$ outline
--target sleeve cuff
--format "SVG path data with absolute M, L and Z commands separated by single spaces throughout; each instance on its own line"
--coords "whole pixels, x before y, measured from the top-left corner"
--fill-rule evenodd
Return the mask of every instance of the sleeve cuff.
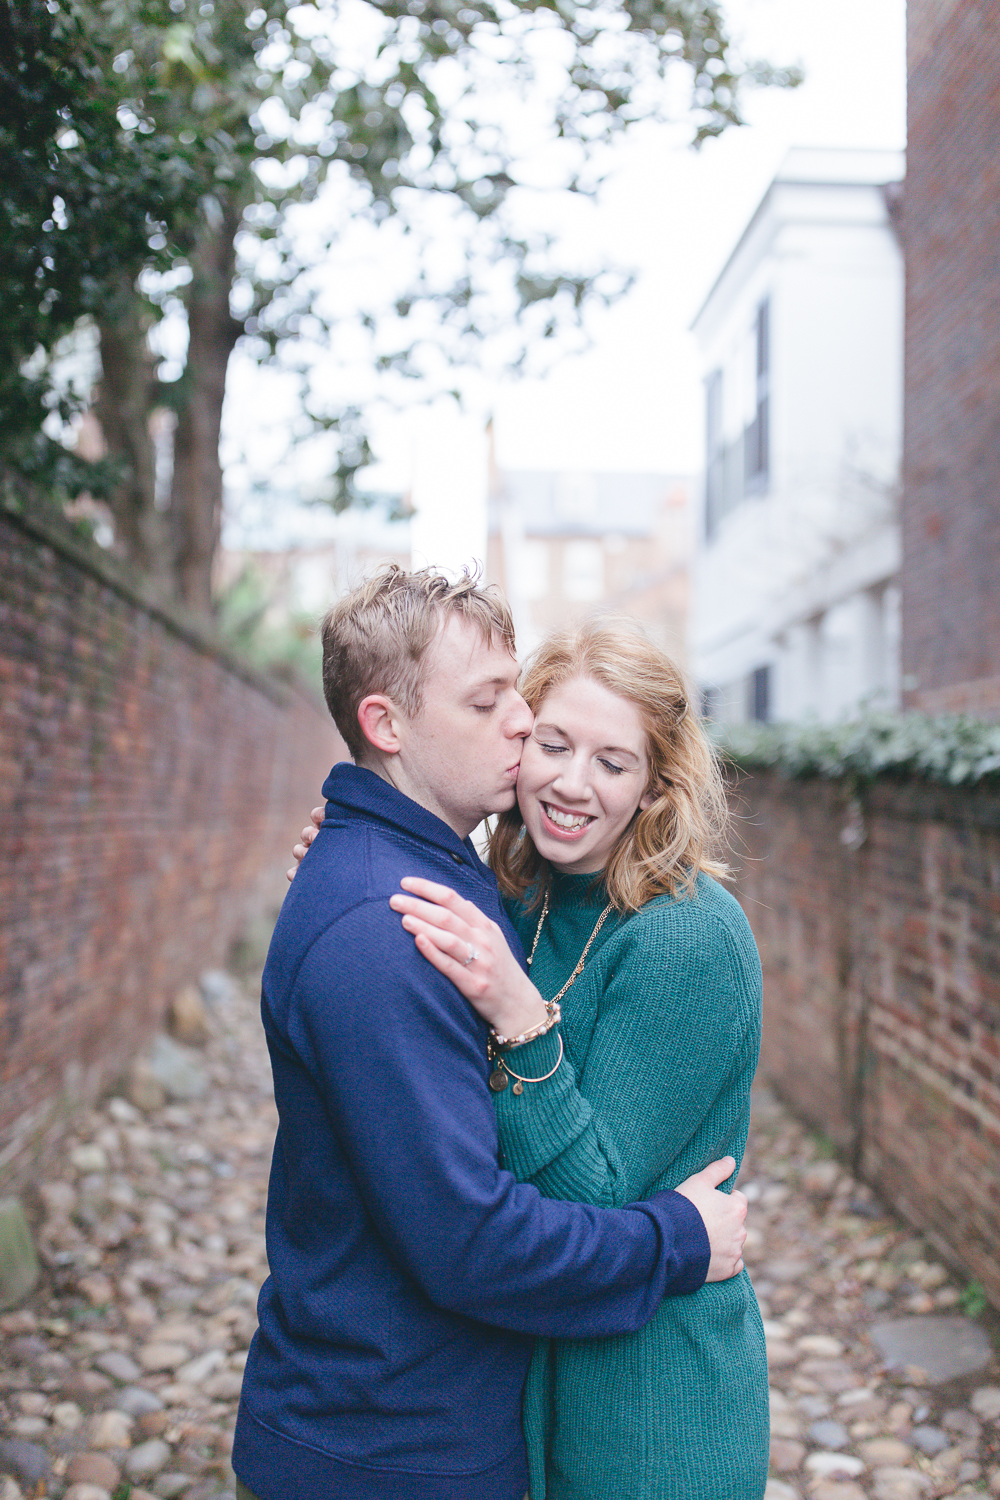
M 657 1194 L 647 1202 L 631 1204 L 627 1207 L 644 1209 L 654 1217 L 659 1227 L 664 1248 L 671 1246 L 673 1251 L 665 1255 L 674 1268 L 668 1276 L 664 1289 L 664 1296 L 687 1295 L 700 1289 L 707 1277 L 711 1255 L 711 1248 L 707 1231 L 699 1211 L 689 1199 L 675 1191 Z

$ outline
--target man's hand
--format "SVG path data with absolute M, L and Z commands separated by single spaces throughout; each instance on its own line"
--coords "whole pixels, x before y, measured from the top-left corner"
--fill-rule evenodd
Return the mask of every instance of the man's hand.
M 679 1185 L 676 1190 L 692 1202 L 702 1217 L 711 1245 L 711 1258 L 706 1281 L 713 1282 L 727 1279 L 743 1270 L 742 1250 L 747 1236 L 745 1225 L 748 1201 L 742 1192 L 735 1190 L 728 1194 L 719 1191 L 717 1186 L 733 1173 L 737 1164 L 731 1156 L 711 1164 Z

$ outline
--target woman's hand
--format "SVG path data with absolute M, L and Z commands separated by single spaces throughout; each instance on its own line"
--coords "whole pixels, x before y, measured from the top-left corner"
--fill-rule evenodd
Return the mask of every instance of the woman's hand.
M 391 896 L 390 906 L 402 915 L 404 928 L 414 935 L 418 951 L 443 974 L 450 979 L 481 1016 L 503 1036 L 515 1036 L 545 1021 L 544 1000 L 513 956 L 501 929 L 472 903 L 448 887 L 421 878 L 407 877 L 400 882 L 406 894 Z
M 321 806 L 313 809 L 310 814 L 311 824 L 302 830 L 301 841 L 293 846 L 292 851 L 295 864 L 286 871 L 286 875 L 289 882 L 293 880 L 296 874 L 298 867 L 315 837 L 325 817 L 325 807 Z

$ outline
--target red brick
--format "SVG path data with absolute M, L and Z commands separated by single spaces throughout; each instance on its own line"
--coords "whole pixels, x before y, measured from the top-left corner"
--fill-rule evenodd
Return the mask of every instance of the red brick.
M 25 1117 L 60 1096 L 71 1064 L 83 1064 L 85 1077 L 70 1090 L 83 1099 L 114 1077 L 155 1027 L 176 990 L 207 967 L 224 962 L 233 941 L 251 920 L 276 909 L 284 896 L 289 847 L 318 796 L 327 769 L 346 752 L 320 702 L 234 671 L 218 653 L 191 645 L 184 635 L 54 547 L 43 546 L 11 517 L 0 515 L 0 648 L 3 853 L 0 872 L 0 1154 L 19 1136 Z M 12 1181 L 31 1167 L 23 1152 L 4 1172 Z M 31 598 L 31 610 L 14 605 L 22 595 Z
M 848 790 L 830 782 L 788 782 L 763 774 L 742 782 L 737 891 L 758 939 L 765 973 L 765 1019 L 761 1071 L 804 1118 L 864 1163 L 877 1188 L 917 1224 L 937 1234 L 1000 1305 L 1000 1162 L 989 1144 L 1000 1139 L 1000 994 L 995 983 L 995 924 L 990 897 L 991 872 L 1000 867 L 1000 822 L 995 791 L 984 788 L 930 788 L 915 800 L 907 783 L 879 783 L 860 792 L 868 840 L 857 852 L 839 842 Z M 969 877 L 962 903 L 949 899 L 947 875 L 960 855 Z
M 903 671 L 917 681 L 908 695 L 910 705 L 932 712 L 959 711 L 1000 718 L 1000 428 L 995 417 L 1000 404 L 1000 281 L 996 255 L 1000 232 L 1000 72 L 997 57 L 999 0 L 910 0 L 908 7 L 908 147 L 902 223 L 906 273 L 906 332 L 903 491 L 902 642 Z

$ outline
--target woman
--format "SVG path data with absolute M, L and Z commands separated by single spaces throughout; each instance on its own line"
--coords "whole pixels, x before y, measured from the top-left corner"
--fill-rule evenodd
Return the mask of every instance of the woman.
M 674 665 L 636 629 L 599 619 L 545 641 L 519 685 L 536 718 L 519 767 L 517 808 L 501 816 L 490 840 L 490 859 L 531 963 L 529 982 L 494 923 L 447 888 L 412 879 L 392 902 L 425 957 L 447 975 L 493 1028 L 491 1076 L 505 1166 L 546 1195 L 615 1207 L 672 1186 L 721 1155 L 743 1156 L 760 1031 L 760 965 L 748 924 L 738 904 L 712 878 L 724 872 L 710 857 L 726 808 L 716 761 Z M 746 1271 L 665 1303 L 638 1334 L 604 1340 L 538 1341 L 525 1387 L 524 1421 L 535 1500 L 760 1500 L 766 1484 L 769 1436 L 764 1330 Z

